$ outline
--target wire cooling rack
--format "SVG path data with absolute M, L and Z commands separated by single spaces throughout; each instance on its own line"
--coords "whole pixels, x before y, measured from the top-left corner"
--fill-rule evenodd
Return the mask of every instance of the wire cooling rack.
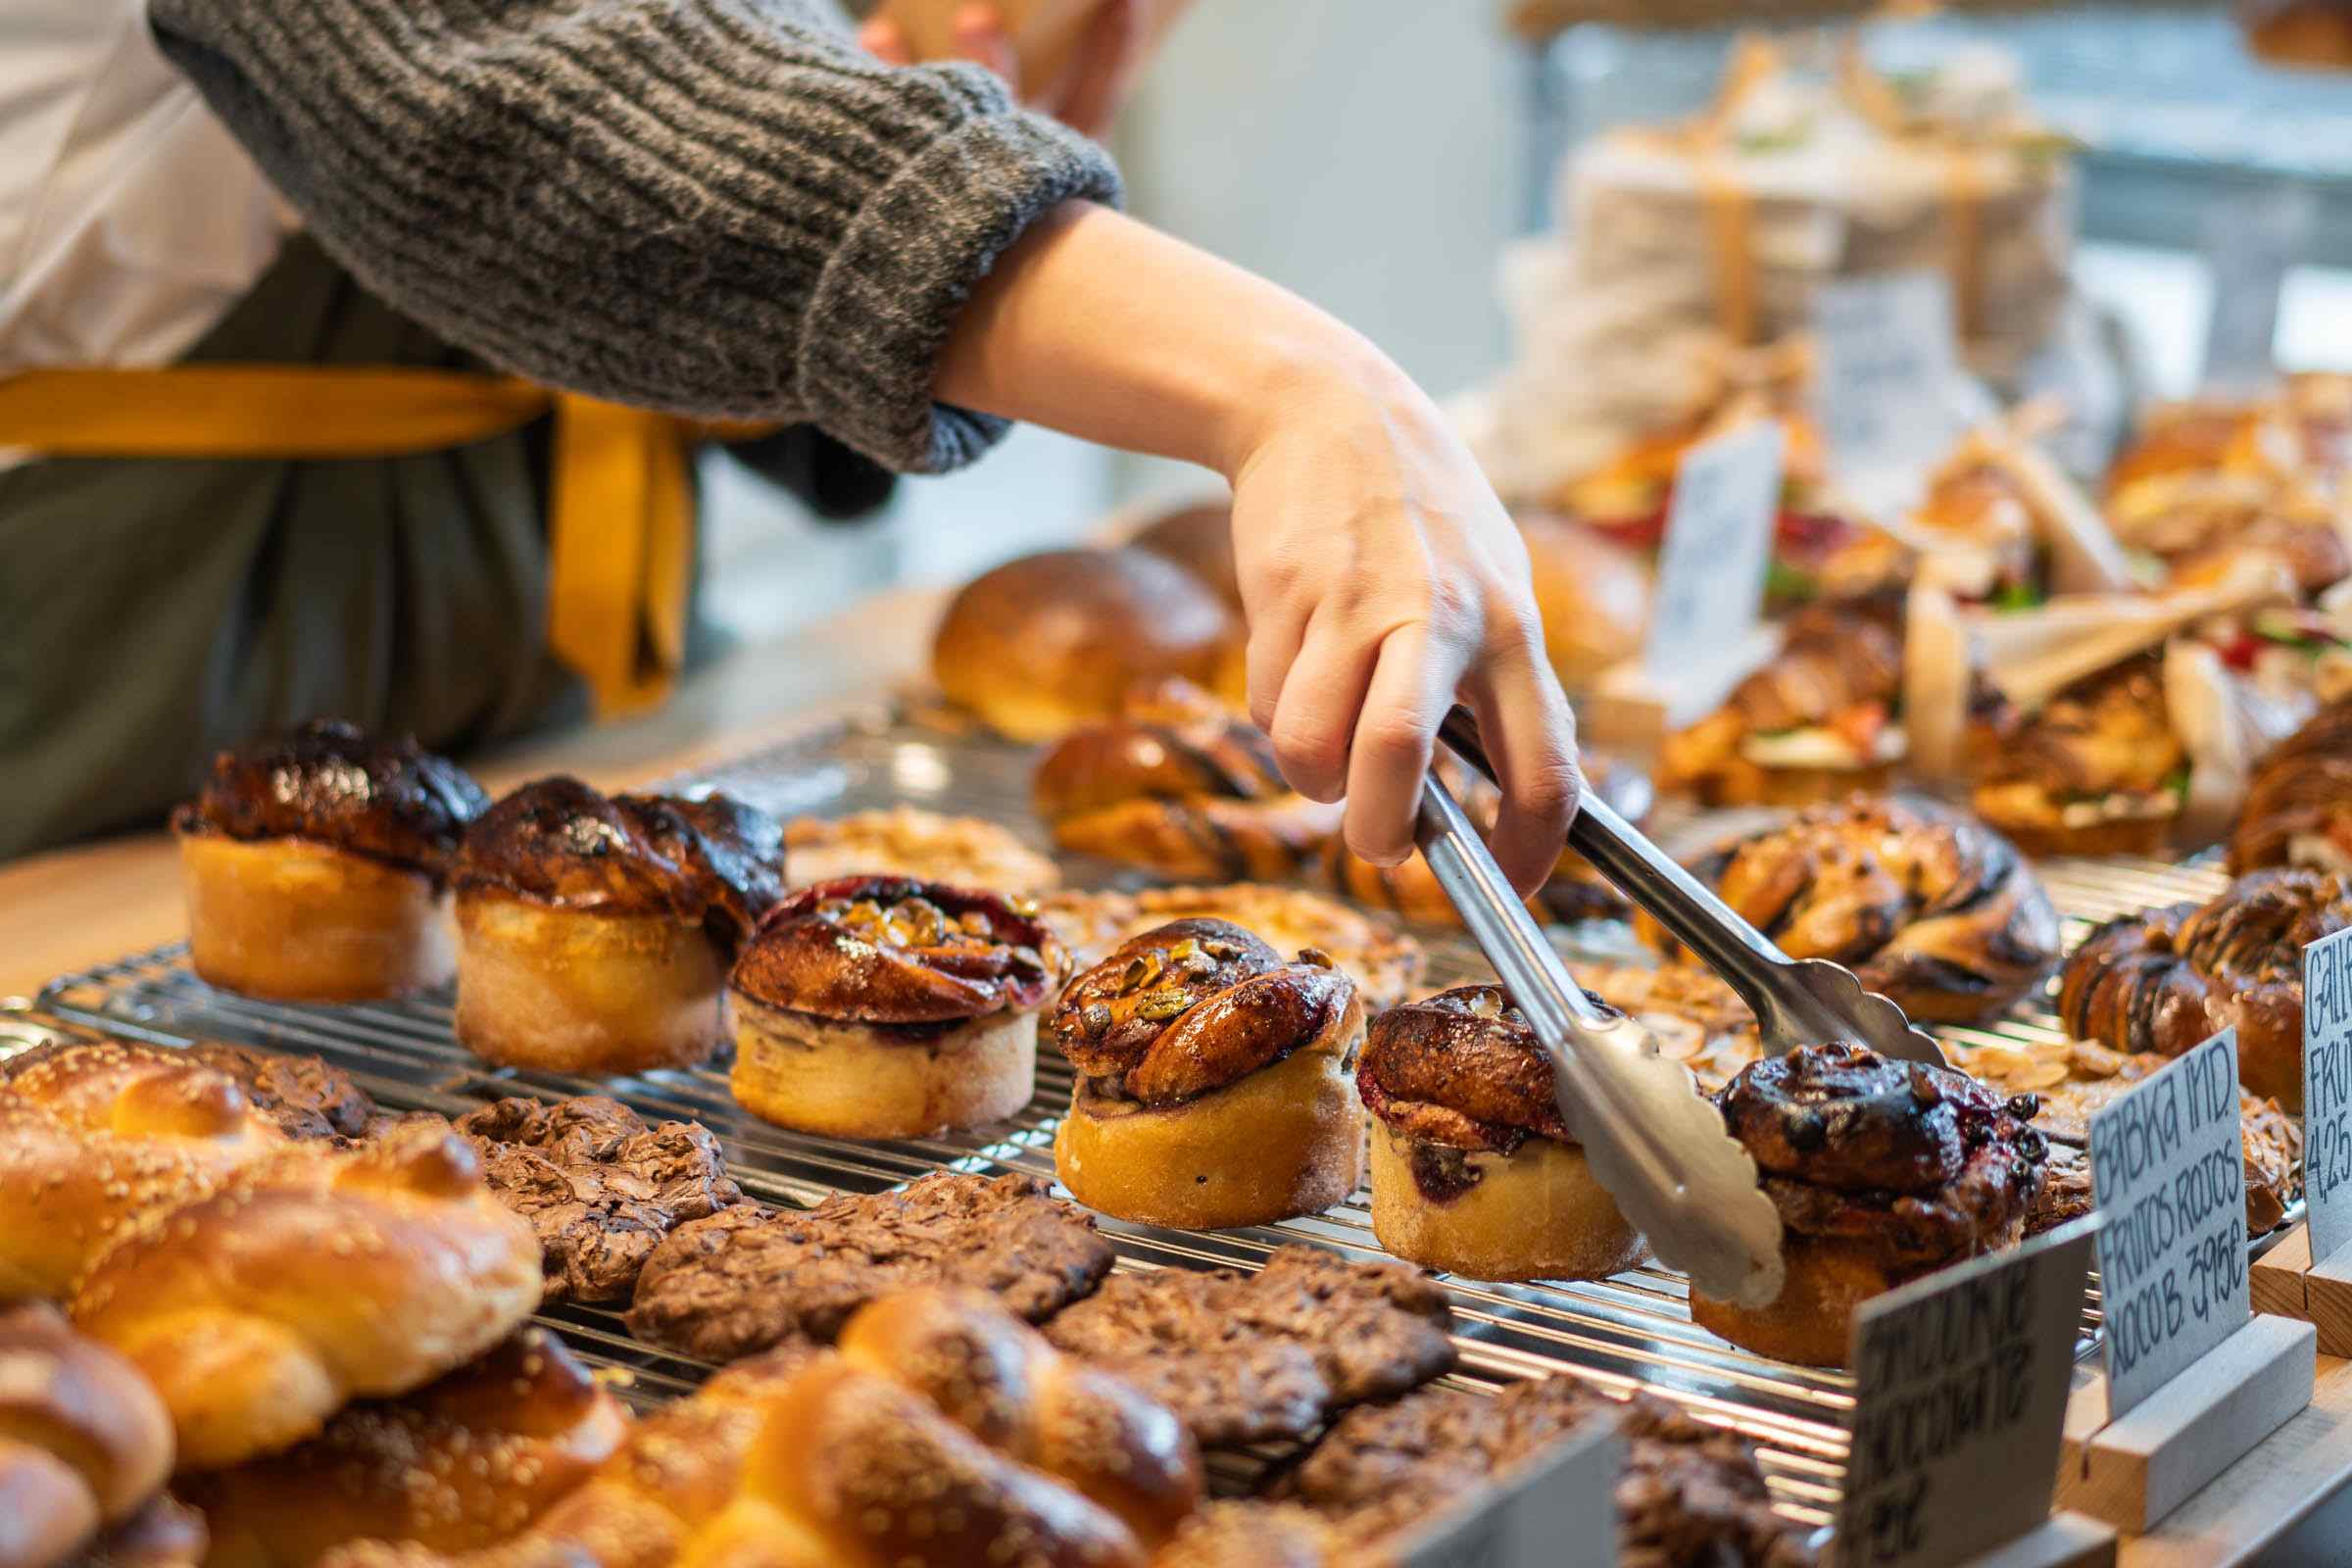
M 215 990 L 195 978 L 175 944 L 60 978 L 43 991 L 38 1007 L 61 1021 L 167 1045 L 213 1037 L 293 1054 L 316 1054 L 345 1070 L 387 1106 L 456 1115 L 497 1097 L 610 1094 L 650 1118 L 698 1119 L 714 1133 L 746 1193 L 772 1203 L 805 1207 L 833 1193 L 874 1193 L 936 1171 L 1054 1175 L 1052 1137 L 1073 1087 L 1068 1064 L 1043 1053 L 1032 1104 L 1007 1122 L 930 1140 L 855 1142 L 797 1134 L 758 1121 L 735 1106 L 722 1065 L 610 1080 L 489 1067 L 455 1044 L 449 997 L 334 1006 L 262 1003 Z M 1640 1268 L 1605 1281 L 1512 1286 L 1448 1279 L 1460 1357 L 1455 1386 L 1486 1391 L 1510 1380 L 1565 1373 L 1613 1391 L 1645 1390 L 1752 1440 L 1781 1510 L 1809 1524 L 1829 1521 L 1843 1472 L 1852 1383 L 1843 1374 L 1786 1366 L 1726 1345 L 1690 1323 L 1686 1281 L 1661 1269 Z M 1031 753 L 877 713 L 836 724 L 665 786 L 688 792 L 719 788 L 782 815 L 833 814 L 902 803 L 998 819 L 1046 848 L 1027 806 Z M 1354 1257 L 1381 1256 L 1361 1196 L 1322 1215 L 1264 1228 L 1196 1234 L 1102 1219 L 1122 1268 L 1259 1266 L 1277 1246 L 1302 1242 Z M 2145 861 L 2047 863 L 2043 876 L 2075 941 L 2091 922 L 2157 905 L 2211 897 L 2225 882 L 2218 869 Z M 690 1392 L 712 1369 L 631 1338 L 616 1312 L 569 1305 L 542 1318 L 593 1363 L 612 1371 L 641 1406 Z M 2038 1002 L 1988 1027 L 1939 1031 L 1957 1044 L 2042 1044 L 2062 1037 L 2055 1020 Z M 1490 976 L 1484 961 L 1458 933 L 1422 931 L 1432 988 Z M 1599 927 L 1563 940 L 1570 957 L 1624 957 L 1625 933 Z M 1224 1457 L 1211 1472 L 1224 1490 L 1245 1489 L 1280 1450 Z M 1118 881 L 1117 868 L 1062 857 L 1071 883 L 1082 887 Z M 2093 1347 L 2099 1319 L 2093 1298 L 2079 1350 Z

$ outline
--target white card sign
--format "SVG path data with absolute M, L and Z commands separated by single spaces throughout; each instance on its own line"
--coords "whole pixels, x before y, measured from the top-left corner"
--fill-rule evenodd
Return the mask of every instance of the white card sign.
M 2313 213 L 2313 191 L 2301 182 L 2278 181 L 2247 186 L 2213 204 L 2205 217 L 2202 250 L 2213 296 L 2206 338 L 2203 379 L 2208 389 L 2250 392 L 2265 389 L 2275 377 L 2274 348 L 2285 276 L 2304 252 Z
M 1782 486 L 1785 433 L 1778 420 L 1756 420 L 1689 449 L 1678 466 L 1662 544 L 1643 659 L 1644 668 L 1661 679 L 1737 655 L 1759 620 Z
M 1947 1269 L 1866 1302 L 1856 1316 L 1851 1360 L 1856 1379 L 1851 1450 L 1839 1518 L 1838 1557 L 1840 1568 L 1942 1568 L 1966 1562 L 2039 1526 L 2049 1513 L 2096 1220 L 2086 1218 L 2013 1250 Z
M 2308 944 L 2302 951 L 2305 1147 L 2304 1163 L 2311 1257 L 2315 1263 L 2333 1257 L 2352 1243 L 2352 927 Z
M 2120 1418 L 2250 1320 L 2235 1030 L 2225 1030 L 2094 1113 L 2087 1128 L 2094 1200 L 2103 1221 L 2097 1242 L 2104 1310 L 2103 1348 L 2111 1421 Z
M 1820 358 L 1815 406 L 1827 447 L 1837 470 L 1843 475 L 1924 467 L 1937 459 L 1961 433 L 1964 421 L 1959 401 L 1964 384 L 1958 360 L 1948 281 L 1939 271 L 1922 270 L 1827 280 L 1812 293 L 1812 317 Z
M 1472 1493 L 1416 1533 L 1393 1554 L 1399 1568 L 1609 1568 L 1616 1562 L 1615 1488 L 1624 1463 L 1625 1444 L 1610 1420 L 1594 1419 L 1563 1439 L 1558 1446 L 1506 1475 L 1494 1489 Z

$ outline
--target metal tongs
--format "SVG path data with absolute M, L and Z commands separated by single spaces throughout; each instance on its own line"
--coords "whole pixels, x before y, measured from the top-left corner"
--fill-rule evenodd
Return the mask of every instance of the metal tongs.
M 1416 837 L 1433 872 L 1553 1059 L 1559 1108 L 1599 1180 L 1665 1264 L 1686 1273 L 1702 1294 L 1754 1306 L 1777 1299 L 1784 1280 L 1780 1221 L 1752 1162 L 1685 1068 L 1657 1054 L 1647 1030 L 1633 1018 L 1598 1007 L 1575 982 L 1524 904 L 1514 894 L 1460 807 L 1433 770 L 1425 785 Z M 1863 992 L 1851 974 L 1838 968 L 1826 983 L 1812 978 L 1602 803 L 1584 801 L 1570 844 L 1739 990 L 1764 1023 L 1766 1048 L 1781 1053 L 1805 1043 L 1856 1038 L 1875 1045 L 1864 1016 L 1884 1007 L 1905 1058 L 1941 1061 L 1933 1041 L 1909 1025 L 1892 1004 Z M 1440 732 L 1464 760 L 1492 779 L 1494 773 L 1469 713 L 1457 708 Z

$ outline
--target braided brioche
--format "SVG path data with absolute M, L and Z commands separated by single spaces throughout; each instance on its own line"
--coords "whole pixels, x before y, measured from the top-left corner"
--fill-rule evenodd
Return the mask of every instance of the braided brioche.
M 171 1422 L 153 1391 L 120 1355 L 74 1333 L 54 1307 L 31 1303 L 0 1311 L 0 1568 L 43 1568 L 71 1559 L 102 1531 L 130 1521 L 154 1498 L 171 1471 L 173 1450 Z
M 241 1167 L 286 1149 L 287 1140 L 229 1077 L 177 1053 L 111 1042 L 46 1046 L 0 1066 L 0 1298 L 64 1298 L 86 1268 L 144 1215 L 202 1198 Z
M 559 1340 L 536 1327 L 503 1340 L 490 1353 L 406 1398 L 347 1406 L 316 1440 L 231 1469 L 189 1476 L 176 1489 L 181 1498 L 202 1508 L 214 1538 L 207 1568 L 305 1568 L 339 1544 L 367 1537 L 410 1541 L 446 1553 L 475 1549 L 517 1533 L 582 1483 L 616 1449 L 629 1431 L 629 1415 Z
M 1114 1380 L 1067 1362 L 1007 1311 L 978 1293 L 927 1290 L 869 1305 L 845 1330 L 839 1351 L 779 1350 L 722 1372 L 694 1396 L 649 1417 L 599 1473 L 517 1538 L 458 1559 L 472 1568 L 665 1568 L 672 1563 L 738 1568 L 958 1568 L 1004 1561 L 1065 1568 L 1138 1568 L 1200 1497 L 1200 1456 L 1171 1414 Z M 427 1568 L 454 1560 L 414 1544 L 364 1543 L 329 1553 L 321 1568 Z
M 533 1311 L 541 1291 L 539 1247 L 529 1225 L 488 1194 L 469 1147 L 447 1128 L 420 1122 L 349 1153 L 318 1152 L 268 1161 L 118 1243 L 93 1265 L 75 1292 L 71 1314 L 83 1331 L 126 1355 L 155 1385 L 175 1423 L 180 1465 L 193 1470 L 228 1466 L 312 1437 L 351 1398 L 405 1395 L 483 1353 Z

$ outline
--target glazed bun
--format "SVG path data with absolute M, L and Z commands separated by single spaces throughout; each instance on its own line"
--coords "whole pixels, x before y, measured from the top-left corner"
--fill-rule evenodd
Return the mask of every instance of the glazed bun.
M 173 1454 L 172 1423 L 160 1400 L 136 1369 L 114 1351 L 74 1333 L 54 1309 L 41 1303 L 0 1309 L 0 1562 L 12 1568 L 45 1568 L 74 1560 L 100 1532 L 122 1526 L 149 1505 L 171 1473 Z
M 481 1354 L 522 1323 L 540 1300 L 540 1250 L 528 1222 L 505 1208 L 483 1186 L 471 1149 L 453 1133 L 421 1122 L 348 1153 L 309 1150 L 262 1163 L 205 1199 L 172 1210 L 169 1223 L 146 1224 L 108 1250 L 81 1280 L 71 1308 L 76 1327 L 126 1356 L 156 1388 L 175 1422 L 179 1464 L 184 1470 L 230 1466 L 313 1437 L 349 1399 L 405 1395 Z
M 1145 526 L 1130 540 L 1131 547 L 1161 556 L 1190 571 L 1204 584 L 1238 616 L 1243 610 L 1232 533 L 1230 503 L 1218 502 L 1190 506 L 1165 514 Z
M 1069 549 L 1018 558 L 973 580 L 953 598 L 934 636 L 933 671 L 945 695 L 1013 741 L 1054 740 L 1084 720 L 1112 716 L 1135 684 L 1176 674 L 1216 691 L 1239 694 L 1243 635 L 1237 618 L 1200 579 L 1161 556 L 1135 549 Z
M 1383 1013 L 1371 1026 L 1357 1071 L 1358 1090 L 1371 1116 L 1372 1225 L 1383 1246 L 1410 1261 L 1478 1279 L 1601 1278 L 1630 1268 L 1645 1254 L 1645 1245 L 1597 1179 L 1560 1115 L 1550 1061 L 1525 1019 L 1499 986 L 1465 986 Z
M 1311 950 L 1289 963 L 1255 935 L 1224 921 L 1190 918 L 1136 936 L 1069 985 L 1048 1020 L 1049 1036 L 1079 1072 L 1071 1106 L 1054 1140 L 1056 1172 L 1078 1201 L 1129 1221 L 1201 1229 L 1259 1224 L 1321 1211 L 1350 1196 L 1361 1177 L 1361 1109 L 1348 1068 L 1364 1029 L 1362 1004 L 1353 982 Z
M 1572 692 L 1591 685 L 1601 672 L 1639 653 L 1646 626 L 1652 586 L 1650 571 L 1637 556 L 1579 522 L 1542 514 L 1520 517 L 1521 533 L 1529 552 L 1533 585 L 1549 659 L 1562 684 Z

